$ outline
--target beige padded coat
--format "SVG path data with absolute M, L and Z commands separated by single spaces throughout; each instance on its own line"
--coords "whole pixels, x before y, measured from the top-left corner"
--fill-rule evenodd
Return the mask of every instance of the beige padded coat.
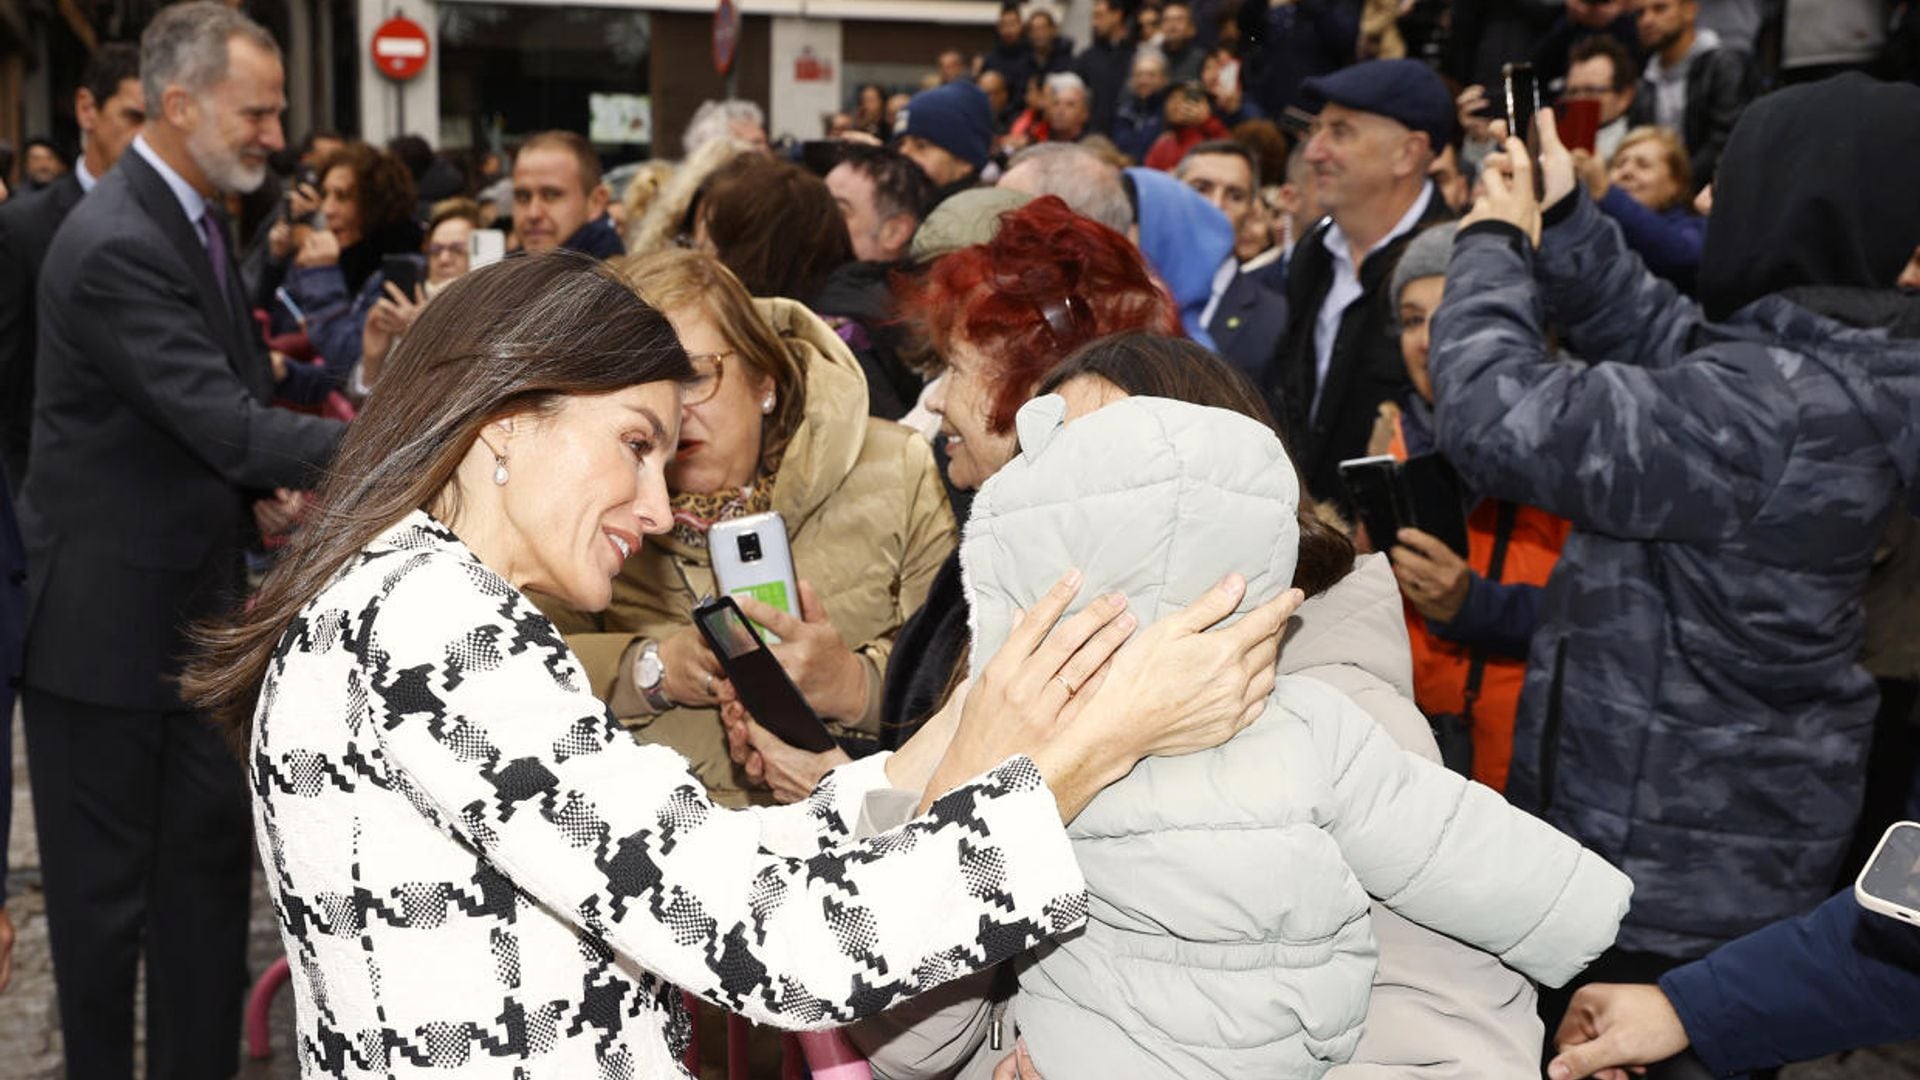
M 854 356 L 834 331 L 802 305 L 785 299 L 761 299 L 755 307 L 799 361 L 806 378 L 806 413 L 791 440 L 772 489 L 772 506 L 786 519 L 798 575 L 813 586 L 845 641 L 868 662 L 869 714 L 834 729 L 875 732 L 882 677 L 894 634 L 923 601 L 935 573 L 954 548 L 956 526 L 928 441 L 902 425 L 868 417 L 865 379 Z M 611 700 L 617 679 L 632 680 L 622 657 L 640 639 L 661 640 L 691 625 L 692 597 L 673 563 L 702 594 L 717 592 L 705 546 L 690 547 L 667 535 L 647 538 L 614 582 L 611 605 L 601 614 L 578 613 L 544 597 L 540 601 L 582 663 L 598 696 Z M 677 708 L 656 716 L 622 716 L 640 741 L 668 745 L 688 758 L 716 801 L 735 806 L 764 801 L 729 760 L 716 709 Z

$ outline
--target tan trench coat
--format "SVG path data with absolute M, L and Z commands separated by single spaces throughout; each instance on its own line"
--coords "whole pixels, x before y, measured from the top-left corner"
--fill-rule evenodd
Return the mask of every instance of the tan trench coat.
M 919 608 L 935 574 L 955 545 L 955 526 L 929 443 L 899 424 L 867 417 L 866 381 L 855 358 L 834 331 L 800 304 L 782 299 L 755 300 L 759 313 L 799 358 L 806 378 L 807 406 L 775 479 L 771 503 L 786 519 L 798 575 L 813 586 L 843 638 L 869 665 L 868 715 L 828 725 L 837 732 L 877 732 L 881 681 L 895 632 Z M 662 640 L 691 625 L 692 596 L 673 563 L 702 595 L 717 592 L 705 546 L 689 547 L 668 536 L 648 537 L 614 582 L 611 605 L 601 614 L 578 613 L 545 597 L 537 598 L 583 664 L 598 696 L 611 700 L 617 679 L 632 681 L 622 657 L 640 639 Z M 620 717 L 640 741 L 668 745 L 686 756 L 715 799 L 733 807 L 767 801 L 765 792 L 748 790 L 746 777 L 730 762 L 716 709 L 677 708 L 661 714 Z

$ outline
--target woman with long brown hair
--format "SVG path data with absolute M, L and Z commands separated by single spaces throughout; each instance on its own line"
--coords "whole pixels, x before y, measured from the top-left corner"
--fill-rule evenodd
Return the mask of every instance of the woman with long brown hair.
M 580 664 L 524 592 L 535 589 L 588 611 L 608 602 L 611 579 L 644 538 L 670 529 L 665 476 L 692 367 L 666 320 L 604 267 L 559 253 L 510 260 L 460 279 L 434 302 L 399 346 L 321 488 L 318 508 L 250 608 L 209 629 L 184 681 L 187 698 L 229 727 L 245 748 L 258 839 L 293 971 L 301 1068 L 309 1076 L 396 1076 L 459 1066 L 462 1076 L 539 1077 L 672 1073 L 690 1031 L 680 990 L 783 1027 L 840 1025 L 1079 924 L 1087 902 L 1060 823 L 1146 754 L 1188 752 L 1230 738 L 1271 688 L 1276 633 L 1293 606 L 1282 599 L 1229 629 L 1199 632 L 1230 613 L 1246 590 L 1236 579 L 1143 633 L 1124 659 L 1112 655 L 1134 626 L 1120 604 L 1100 603 L 1054 627 L 1075 591 L 1071 575 L 1032 611 L 945 731 L 832 773 L 801 807 L 731 812 L 710 803 L 671 750 L 635 745 L 592 694 Z M 955 793 L 900 830 L 871 842 L 848 839 L 864 794 L 887 783 Z M 1204 680 L 1174 696 L 1152 673 L 1172 666 Z

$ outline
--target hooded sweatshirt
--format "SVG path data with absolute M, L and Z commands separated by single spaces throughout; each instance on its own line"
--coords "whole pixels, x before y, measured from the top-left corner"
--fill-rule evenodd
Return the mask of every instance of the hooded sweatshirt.
M 1620 946 L 1683 960 L 1820 903 L 1839 868 L 1860 804 L 1877 691 L 1857 662 L 1863 643 L 1862 593 L 1878 540 L 1920 475 L 1920 342 L 1888 329 L 1914 301 L 1890 288 L 1920 239 L 1920 210 L 1893 166 L 1916 151 L 1888 133 L 1920 131 L 1920 91 L 1849 76 L 1768 96 L 1744 114 L 1729 143 L 1699 278 L 1705 311 L 1649 272 L 1581 191 L 1550 208 L 1538 253 L 1510 225 L 1479 223 L 1458 236 L 1430 351 L 1440 447 L 1476 491 L 1555 512 L 1575 526 L 1545 596 L 1517 719 L 1509 797 L 1591 846 L 1633 876 L 1637 891 Z M 1550 318 L 1579 363 L 1551 357 L 1543 337 Z
M 1124 170 L 1134 189 L 1140 248 L 1152 269 L 1170 291 L 1180 311 L 1183 329 L 1191 339 L 1211 349 L 1215 344 L 1206 331 L 1203 316 L 1212 298 L 1215 282 L 1224 262 L 1232 257 L 1235 239 L 1232 225 L 1219 209 L 1170 174 L 1151 169 L 1135 167 Z
M 1281 677 L 1260 720 L 1222 748 L 1177 757 L 1148 759 L 1093 800 L 1068 829 L 1091 897 L 1086 931 L 1044 945 L 1020 965 L 1020 1024 L 1036 1065 L 1048 1079 L 1316 1078 L 1352 1055 L 1366 1019 L 1376 951 L 1368 913 L 1369 893 L 1405 917 L 1497 955 L 1510 967 L 1550 985 L 1563 984 L 1612 941 L 1630 890 L 1622 875 L 1496 794 L 1400 748 L 1348 697 L 1313 677 Z M 1084 600 L 1123 592 L 1143 625 L 1180 610 L 1233 570 L 1249 581 L 1242 613 L 1285 590 L 1293 577 L 1298 545 L 1296 473 L 1272 430 L 1240 414 L 1161 399 L 1129 398 L 1064 426 L 1064 401 L 1051 394 L 1026 405 L 1016 420 L 1023 451 L 977 495 L 961 551 L 972 616 L 974 675 L 1005 641 L 1015 609 L 1031 607 L 1067 564 L 1085 574 Z

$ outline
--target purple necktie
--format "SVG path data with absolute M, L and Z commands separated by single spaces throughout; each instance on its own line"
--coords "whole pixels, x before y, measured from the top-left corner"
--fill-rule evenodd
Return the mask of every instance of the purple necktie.
M 224 299 L 228 291 L 227 247 L 224 232 L 210 208 L 203 212 L 200 222 L 201 231 L 206 241 L 207 255 L 211 263 L 215 278 Z

